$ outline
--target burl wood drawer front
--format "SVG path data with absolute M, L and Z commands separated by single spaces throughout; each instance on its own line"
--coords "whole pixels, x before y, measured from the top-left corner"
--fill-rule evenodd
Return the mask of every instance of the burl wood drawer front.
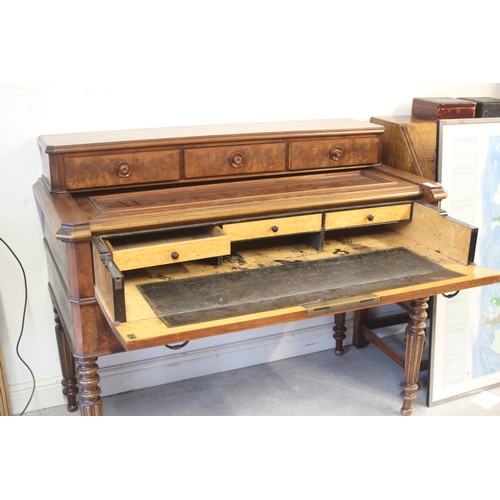
M 408 220 L 411 218 L 412 205 L 409 203 L 397 205 L 378 207 L 366 208 L 327 213 L 325 217 L 325 230 L 329 230 L 352 227 L 373 225 Z
M 322 225 L 322 218 L 321 214 L 314 214 L 310 215 L 270 219 L 229 224 L 223 226 L 224 232 L 234 241 L 248 240 L 256 238 L 273 237 L 286 235 L 321 231 Z
M 201 259 L 227 255 L 231 253 L 229 238 L 218 226 L 194 230 L 184 230 L 167 233 L 162 236 L 156 235 L 148 235 L 133 237 L 122 237 L 106 240 L 106 244 L 111 252 L 114 263 L 122 271 Z
M 357 138 L 353 139 L 345 138 L 337 138 L 308 141 L 297 141 L 292 143 L 291 148 L 291 169 L 294 170 L 337 167 L 343 167 L 353 165 L 369 165 L 379 163 L 380 140 L 377 136 L 368 138 Z
M 241 145 L 185 149 L 185 174 L 186 178 L 209 177 L 281 171 L 285 170 L 285 143 L 273 143 L 271 144 Z
M 162 182 L 162 181 L 179 179 L 180 175 L 179 150 L 168 150 L 166 151 L 152 151 L 129 153 L 117 153 L 101 155 L 69 156 L 64 159 L 64 165 L 66 188 L 72 190 L 111 186 Z

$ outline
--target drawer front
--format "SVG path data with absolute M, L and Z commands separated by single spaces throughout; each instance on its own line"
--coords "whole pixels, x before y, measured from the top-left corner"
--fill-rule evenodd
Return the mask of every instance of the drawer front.
M 141 238 L 119 238 L 107 240 L 106 243 L 112 255 L 112 259 L 120 271 L 149 267 L 227 255 L 231 253 L 229 238 L 218 226 L 199 230 L 189 230 L 174 232 L 163 237 L 158 236 L 154 237 L 148 236 Z
M 309 141 L 297 141 L 292 143 L 291 152 L 291 169 L 295 170 L 340 167 L 355 165 L 368 165 L 380 163 L 380 137 L 370 137 L 368 138 L 337 138 Z
M 247 240 L 257 238 L 272 237 L 286 235 L 321 231 L 322 225 L 322 214 L 311 215 L 251 221 L 239 223 L 227 224 L 223 227 L 225 233 L 234 241 Z
M 153 151 L 129 153 L 117 153 L 101 155 L 71 156 L 64 159 L 65 182 L 67 189 L 72 190 L 111 186 L 161 182 L 168 180 L 175 180 L 180 178 L 180 155 L 178 150 L 169 150 L 167 151 Z
M 185 149 L 185 177 L 190 178 L 223 176 L 280 171 L 285 170 L 285 143 L 275 143 L 271 144 L 243 145 Z
M 373 225 L 408 220 L 411 218 L 412 204 L 404 204 L 380 207 L 365 208 L 327 213 L 325 217 L 325 230 L 330 230 L 344 228 Z

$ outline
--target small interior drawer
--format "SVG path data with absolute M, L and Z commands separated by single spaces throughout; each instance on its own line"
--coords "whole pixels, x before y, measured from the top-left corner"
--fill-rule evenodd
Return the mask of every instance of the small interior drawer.
M 159 234 L 152 234 L 130 237 L 119 237 L 106 239 L 105 243 L 109 249 L 114 263 L 121 271 L 137 269 L 179 262 L 222 256 L 230 254 L 230 238 L 217 226 L 207 228 L 182 230 Z
M 403 204 L 377 207 L 364 208 L 327 213 L 325 217 L 325 230 L 329 230 L 372 225 L 409 220 L 411 218 L 412 206 L 411 202 Z
M 227 224 L 223 226 L 224 232 L 234 241 L 250 240 L 256 238 L 274 237 L 278 236 L 321 231 L 322 225 L 322 214 L 313 214 L 311 215 L 286 217 Z

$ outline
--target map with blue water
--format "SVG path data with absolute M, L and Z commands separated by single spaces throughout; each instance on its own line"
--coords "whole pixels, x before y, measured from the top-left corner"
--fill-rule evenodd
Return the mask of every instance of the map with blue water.
M 474 261 L 478 265 L 500 271 L 500 119 L 472 119 L 468 120 L 446 120 L 440 124 L 439 141 L 439 178 L 449 196 L 440 204 L 448 215 L 478 229 L 478 237 Z M 437 296 L 433 327 L 429 400 L 431 404 L 491 386 L 500 384 L 500 283 L 462 291 L 452 299 Z
M 500 137 L 491 137 L 489 141 L 489 148 L 482 183 L 483 207 L 481 229 L 478 244 L 478 261 L 482 266 L 495 269 L 500 269 Z M 477 377 L 500 371 L 500 283 L 486 287 L 481 290 L 481 309 L 482 315 L 479 325 L 474 347 L 472 376 Z

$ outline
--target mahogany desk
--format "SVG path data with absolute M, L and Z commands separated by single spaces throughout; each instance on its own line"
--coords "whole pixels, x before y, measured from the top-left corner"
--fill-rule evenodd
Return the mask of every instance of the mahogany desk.
M 383 126 L 350 120 L 322 120 L 314 121 L 194 127 L 43 136 L 38 139 L 43 161 L 43 175 L 33 188 L 41 213 L 64 385 L 70 412 L 80 407 L 81 415 L 102 415 L 97 358 L 103 355 L 167 344 L 179 344 L 205 337 L 328 314 L 334 315 L 335 354 L 342 354 L 345 335 L 345 312 L 410 300 L 410 320 L 406 333 L 406 357 L 402 387 L 402 414 L 409 415 L 416 395 L 418 371 L 422 355 L 428 296 L 500 281 L 500 273 L 473 265 L 476 230 L 450 218 L 436 207 L 445 194 L 439 184 L 381 164 Z

